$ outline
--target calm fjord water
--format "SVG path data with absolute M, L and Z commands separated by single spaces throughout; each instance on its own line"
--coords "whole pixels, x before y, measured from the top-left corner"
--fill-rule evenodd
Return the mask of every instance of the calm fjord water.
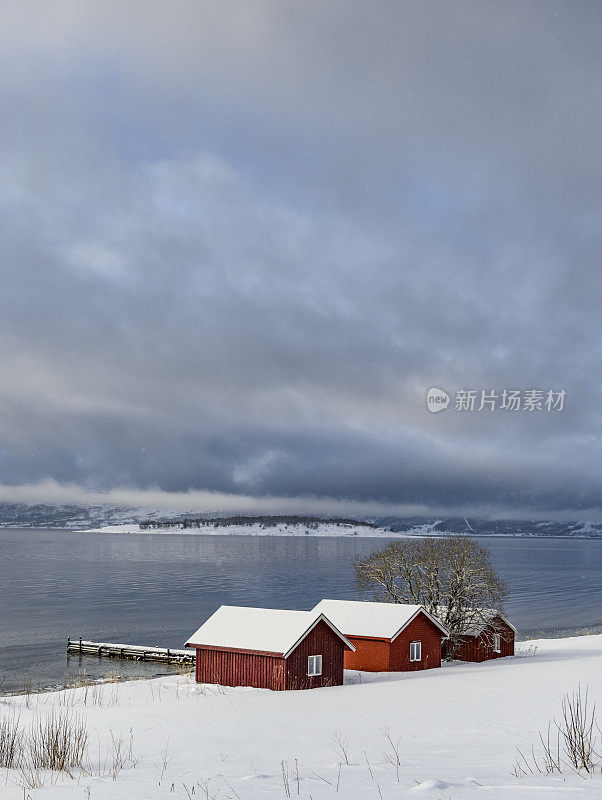
M 221 603 L 307 609 L 324 597 L 354 598 L 352 560 L 358 554 L 366 554 L 389 540 L 385 536 L 374 538 L 253 537 L 167 534 L 83 534 L 60 530 L 0 529 L 0 682 L 4 691 L 22 690 L 27 681 L 36 686 L 58 685 L 84 668 L 91 677 L 100 677 L 115 668 L 123 676 L 150 676 L 166 670 L 160 665 L 140 664 L 87 657 L 66 657 L 66 638 L 80 636 L 95 640 L 178 647 Z M 602 630 L 602 539 L 535 538 L 479 538 L 489 547 L 496 567 L 510 585 L 511 595 L 506 609 L 522 635 L 547 635 L 585 628 Z

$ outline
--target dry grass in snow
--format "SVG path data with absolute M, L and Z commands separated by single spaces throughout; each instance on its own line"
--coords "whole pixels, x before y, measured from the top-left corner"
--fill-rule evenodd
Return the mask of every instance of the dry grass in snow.
M 345 686 L 305 691 L 287 692 L 195 685 L 190 676 L 107 684 L 99 689 L 86 685 L 58 692 L 0 698 L 0 797 L 4 800 L 105 800 L 203 799 L 242 800 L 299 798 L 309 800 L 424 798 L 428 800 L 511 799 L 538 800 L 552 798 L 593 800 L 602 796 L 600 719 L 594 705 L 601 702 L 602 635 L 519 644 L 517 657 L 478 664 L 453 663 L 440 669 L 417 673 L 378 674 L 347 672 Z

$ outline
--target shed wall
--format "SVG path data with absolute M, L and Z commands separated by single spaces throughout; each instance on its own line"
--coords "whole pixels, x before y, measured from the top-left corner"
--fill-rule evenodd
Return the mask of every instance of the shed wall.
M 441 666 L 441 631 L 425 614 L 420 613 L 393 642 L 385 638 L 358 637 L 345 634 L 356 647 L 356 653 L 345 651 L 344 668 L 377 672 L 386 671 L 416 671 Z M 420 662 L 410 662 L 410 642 L 420 641 L 422 646 L 422 657 Z
M 465 661 L 476 662 L 480 662 L 491 659 L 514 655 L 515 633 L 513 629 L 509 627 L 502 618 L 496 617 L 492 622 L 492 631 L 501 633 L 501 653 L 494 652 L 490 634 L 484 633 L 476 637 L 466 637 L 459 646 L 456 652 L 456 659 Z
M 390 663 L 389 670 L 394 671 L 414 671 L 441 667 L 441 648 L 442 634 L 440 629 L 424 614 L 420 613 L 391 644 L 390 653 Z M 410 642 L 421 641 L 421 660 L 417 662 L 410 662 Z
M 248 686 L 258 688 L 265 688 L 280 690 L 285 688 L 284 676 L 285 664 L 284 658 L 276 656 L 228 650 L 201 648 L 196 647 L 196 681 L 202 683 L 216 683 L 226 686 Z
M 320 621 L 290 655 L 286 661 L 286 689 L 301 689 L 332 685 L 343 685 L 343 666 L 345 646 L 340 638 L 324 621 Z M 312 655 L 322 655 L 322 675 L 313 677 L 307 676 L 308 657 Z
M 376 639 L 350 636 L 346 636 L 356 648 L 356 652 L 345 651 L 344 656 L 344 663 L 345 669 L 362 670 L 374 672 L 389 671 L 390 651 L 390 641 L 387 639 Z

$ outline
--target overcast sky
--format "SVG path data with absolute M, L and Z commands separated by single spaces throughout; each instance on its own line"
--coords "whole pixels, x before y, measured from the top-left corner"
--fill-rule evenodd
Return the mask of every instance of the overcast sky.
M 210 510 L 237 509 L 602 517 L 602 396 L 601 142 L 602 7 L 599 2 L 288 0 L 3 1 L 0 17 L 0 500 L 80 500 L 88 495 L 132 504 L 149 500 Z M 566 390 L 563 411 L 455 411 L 457 390 Z M 443 387 L 453 398 L 447 410 L 432 415 L 424 400 L 430 386 Z

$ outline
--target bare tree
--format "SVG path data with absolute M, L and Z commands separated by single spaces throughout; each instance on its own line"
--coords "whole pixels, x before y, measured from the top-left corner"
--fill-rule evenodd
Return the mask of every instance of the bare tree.
M 386 602 L 420 604 L 443 623 L 450 633 L 448 655 L 452 657 L 463 638 L 476 629 L 484 629 L 486 635 L 494 634 L 492 609 L 499 612 L 508 593 L 506 584 L 496 573 L 491 563 L 487 548 L 468 536 L 454 536 L 447 538 L 418 538 L 395 541 L 363 558 L 357 557 L 354 563 L 357 587 L 362 593 L 372 590 L 374 599 Z

